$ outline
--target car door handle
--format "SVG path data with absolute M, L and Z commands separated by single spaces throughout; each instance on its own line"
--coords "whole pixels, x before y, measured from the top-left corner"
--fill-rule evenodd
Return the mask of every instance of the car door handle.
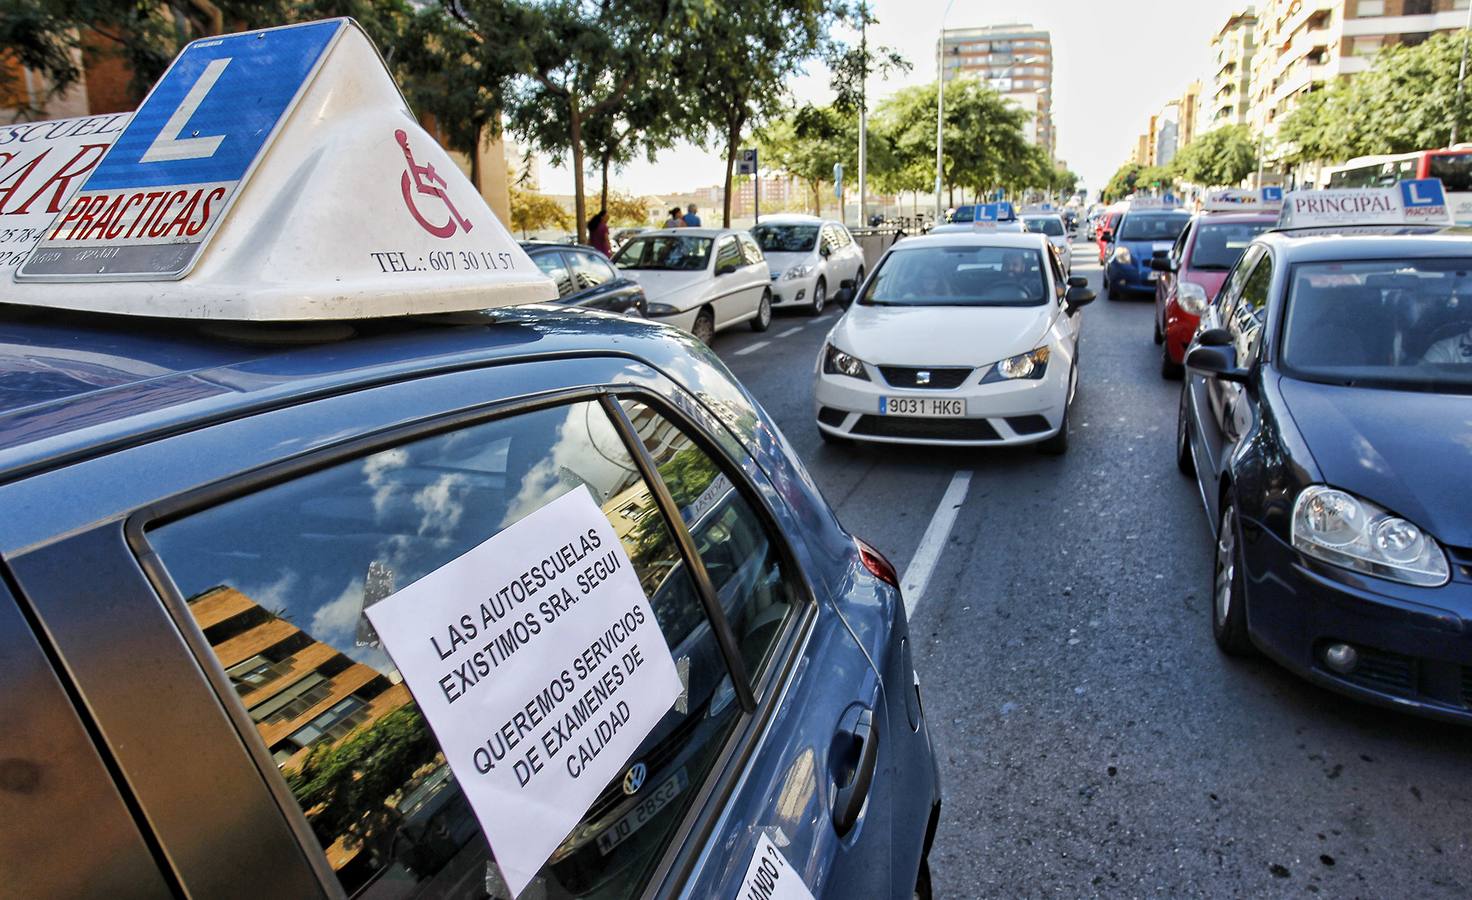
M 834 826 L 840 836 L 845 835 L 856 824 L 872 785 L 877 765 L 879 738 L 878 722 L 872 709 L 865 707 L 851 707 L 845 715 L 835 736 L 834 747 L 837 764 L 834 768 L 836 788 L 833 811 Z

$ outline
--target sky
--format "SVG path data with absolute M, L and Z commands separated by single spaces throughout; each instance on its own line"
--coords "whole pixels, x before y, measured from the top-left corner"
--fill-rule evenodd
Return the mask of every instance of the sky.
M 1189 80 L 1209 77 L 1209 42 L 1231 13 L 1247 5 L 1248 0 L 1030 0 L 1026 4 L 1004 0 L 954 0 L 945 26 L 953 28 L 1022 22 L 1050 31 L 1055 64 L 1053 113 L 1058 136 L 1057 153 L 1091 191 L 1097 191 L 1132 152 L 1137 136 L 1147 129 L 1149 117 L 1167 101 L 1180 96 Z M 911 72 L 886 80 L 870 79 L 871 104 L 908 84 L 933 83 L 936 73 L 935 48 L 946 0 L 873 0 L 872 11 L 880 22 L 869 31 L 870 41 L 895 48 L 913 64 Z M 615 188 L 639 195 L 675 193 L 720 183 L 724 174 L 724 157 L 686 142 L 660 154 L 654 166 L 640 160 L 613 178 Z M 807 75 L 794 79 L 789 88 L 799 101 L 824 102 L 830 98 L 826 72 L 816 62 Z M 540 189 L 553 194 L 572 194 L 573 178 L 569 169 L 549 167 L 543 160 Z

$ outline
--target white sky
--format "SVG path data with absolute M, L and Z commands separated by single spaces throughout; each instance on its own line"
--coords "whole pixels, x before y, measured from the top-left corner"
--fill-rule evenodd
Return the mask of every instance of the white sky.
M 1169 100 L 1180 96 L 1189 80 L 1209 77 L 1209 42 L 1230 15 L 1249 0 L 1030 0 L 1026 4 L 1004 0 L 955 0 L 945 24 L 951 28 L 1022 22 L 1050 31 L 1055 61 L 1053 115 L 1058 134 L 1057 152 L 1092 191 L 1099 189 L 1131 153 L 1137 136 L 1147 128 L 1149 116 Z M 906 85 L 933 82 L 936 72 L 935 45 L 946 0 L 872 0 L 879 23 L 870 30 L 870 41 L 898 49 L 914 66 L 909 74 L 884 82 L 870 80 L 871 103 Z M 725 163 L 719 153 L 707 153 L 688 143 L 661 153 L 657 165 L 635 162 L 614 179 L 615 186 L 638 195 L 675 193 L 721 182 Z M 816 65 L 809 75 L 795 80 L 790 88 L 799 99 L 823 103 L 828 97 L 826 72 Z M 570 195 L 573 181 L 570 171 L 544 165 L 541 171 L 542 191 Z

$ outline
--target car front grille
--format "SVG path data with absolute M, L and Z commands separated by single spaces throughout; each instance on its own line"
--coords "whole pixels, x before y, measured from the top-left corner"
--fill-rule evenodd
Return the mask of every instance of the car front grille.
M 987 419 L 933 419 L 872 415 L 862 415 L 851 431 L 856 435 L 901 438 L 966 441 L 995 441 L 1001 438 Z
M 895 387 L 925 389 L 954 389 L 964 383 L 974 370 L 970 368 L 930 368 L 887 366 L 879 366 L 880 371 L 887 383 Z M 925 373 L 925 381 L 921 381 L 921 373 Z

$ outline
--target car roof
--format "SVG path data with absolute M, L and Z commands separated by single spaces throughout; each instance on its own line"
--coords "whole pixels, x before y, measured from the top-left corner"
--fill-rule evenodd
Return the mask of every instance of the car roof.
M 1048 245 L 1047 236 L 1039 233 L 987 231 L 972 230 L 968 231 L 954 231 L 907 238 L 891 247 L 889 252 L 903 252 L 908 250 L 939 246 L 967 246 L 1029 249 L 1042 249 Z
M 1277 223 L 1279 216 L 1274 212 L 1257 212 L 1253 213 L 1235 212 L 1205 212 L 1197 213 L 1195 217 L 1205 222 L 1233 224 L 1238 223 L 1256 224 L 1265 223 Z
M 520 246 L 529 253 L 544 252 L 549 250 L 574 249 L 593 252 L 602 255 L 599 251 L 589 245 L 578 243 L 568 243 L 549 241 L 520 241 Z
M 770 214 L 763 217 L 756 225 L 765 224 L 825 224 L 834 221 L 807 214 L 786 213 L 788 214 Z
M 1376 226 L 1342 226 L 1273 230 L 1260 235 L 1255 239 L 1272 247 L 1285 262 L 1340 261 L 1410 257 L 1472 256 L 1472 227 L 1380 225 Z
M 0 305 L 0 483 L 28 472 L 220 420 L 328 395 L 447 370 L 558 355 L 618 355 L 641 359 L 658 368 L 665 364 L 687 365 L 688 351 L 668 328 L 637 320 L 560 307 L 534 306 L 442 315 L 295 324 L 202 323 Z
M 674 234 L 691 237 L 715 237 L 723 235 L 744 233 L 735 229 L 696 227 L 680 227 L 678 228 L 658 228 L 651 231 L 634 236 L 635 238 L 668 234 Z

